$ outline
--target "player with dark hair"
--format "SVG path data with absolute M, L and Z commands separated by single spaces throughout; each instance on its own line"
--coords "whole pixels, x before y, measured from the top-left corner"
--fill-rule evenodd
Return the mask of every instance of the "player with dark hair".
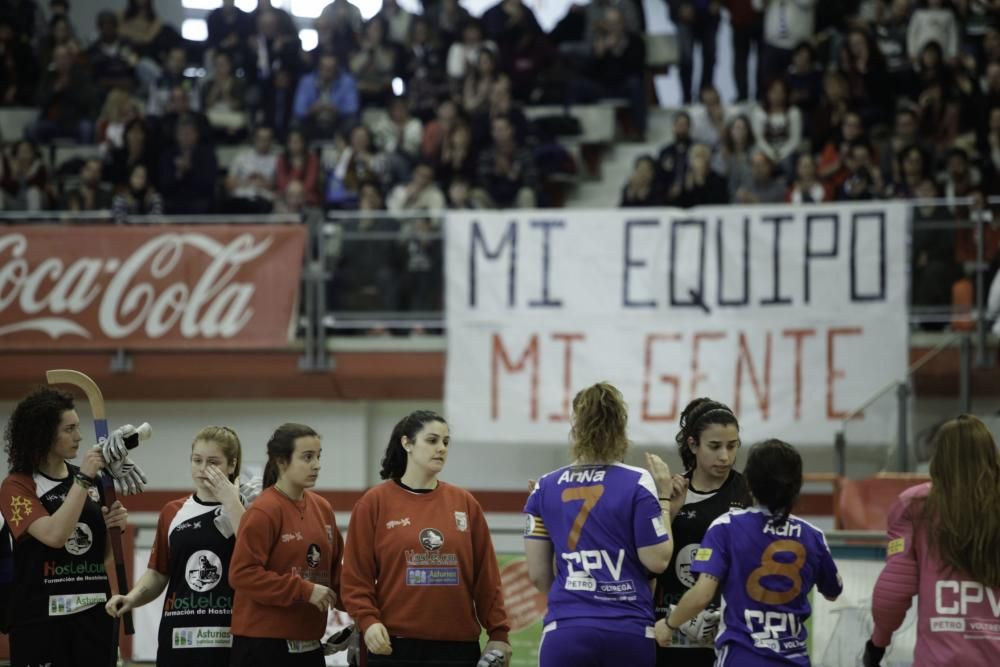
M 684 475 L 675 475 L 673 489 L 669 494 L 673 535 L 675 547 L 671 565 L 658 577 L 655 596 L 657 617 L 663 619 L 695 583 L 696 577 L 691 570 L 691 565 L 709 526 L 717 518 L 732 509 L 752 506 L 752 499 L 743 476 L 733 468 L 741 444 L 738 420 L 732 410 L 724 404 L 707 398 L 699 398 L 690 402 L 682 413 L 677 434 L 675 438 L 685 470 Z M 719 604 L 718 596 L 703 612 L 686 624 L 674 635 L 670 648 L 658 648 L 657 663 L 660 667 L 709 667 L 715 663 L 714 641 L 720 617 Z
M 39 387 L 16 406 L 7 424 L 5 438 L 10 473 L 0 486 L 0 510 L 14 540 L 14 576 L 11 594 L 12 604 L 9 637 L 13 665 L 50 664 L 69 667 L 97 665 L 105 667 L 116 663 L 115 621 L 102 611 L 111 593 L 104 561 L 110 548 L 107 528 L 125 528 L 128 513 L 118 502 L 109 510 L 102 507 L 103 490 L 97 479 L 106 462 L 98 446 L 87 450 L 79 467 L 67 462 L 76 457 L 81 443 L 80 423 L 71 394 L 49 387 Z
M 750 667 L 809 666 L 806 622 L 812 612 L 808 596 L 814 584 L 827 599 L 834 600 L 840 595 L 843 585 L 822 531 L 790 513 L 802 487 L 802 460 L 797 451 L 785 442 L 773 439 L 756 444 L 750 451 L 744 472 L 757 505 L 749 509 L 731 511 L 712 522 L 690 568 L 699 577 L 693 588 L 685 594 L 670 614 L 656 623 L 656 640 L 662 646 L 668 646 L 677 630 L 704 609 L 721 590 L 723 601 L 723 625 L 716 642 L 718 667 Z
M 524 510 L 526 514 L 525 545 L 529 574 L 536 587 L 548 595 L 548 606 L 539 654 L 540 667 L 559 667 L 570 665 L 652 667 L 656 660 L 656 646 L 652 640 L 653 604 L 647 572 L 661 573 L 668 565 L 673 548 L 666 500 L 658 502 L 673 487 L 669 467 L 658 457 L 646 455 L 653 473 L 622 463 L 627 449 L 627 408 L 619 391 L 609 383 L 598 383 L 579 392 L 573 399 L 572 442 L 573 463 L 542 476 L 532 490 Z
M 497 651 L 508 662 L 512 651 L 508 641 L 509 626 L 503 600 L 498 564 L 482 508 L 470 493 L 438 479 L 449 455 L 450 431 L 444 418 L 432 411 L 418 410 L 404 418 L 394 427 L 382 461 L 381 478 L 387 481 L 367 491 L 353 509 L 346 546 L 342 586 L 345 608 L 362 631 L 371 667 L 418 664 L 475 666 L 481 657 Z M 489 639 L 481 652 L 479 638 L 484 628 Z
M 227 427 L 211 426 L 200 430 L 193 439 L 190 457 L 194 494 L 167 503 L 159 515 L 155 538 L 147 570 L 127 595 L 114 595 L 106 605 L 107 614 L 117 617 L 157 599 L 163 591 L 167 591 L 159 626 L 156 667 L 224 667 L 230 665 L 231 625 L 233 591 L 227 579 L 237 531 L 244 512 L 244 503 L 237 486 L 242 458 L 240 441 L 235 432 Z
M 267 444 L 268 461 L 263 476 L 263 490 L 244 513 L 237 536 L 229 571 L 229 581 L 234 591 L 231 664 L 243 667 L 322 667 L 325 663 L 321 640 L 326 630 L 328 609 L 338 603 L 343 542 L 330 503 L 313 491 L 320 470 L 321 442 L 317 432 L 306 425 L 287 423 L 277 428 Z
M 917 637 L 913 667 L 945 665 L 984 667 L 1000 664 L 1000 630 L 997 620 L 1000 603 L 1000 452 L 988 427 L 973 415 L 962 415 L 941 425 L 935 436 L 930 469 L 931 482 L 906 489 L 889 511 L 887 562 L 876 583 L 872 598 L 874 632 L 865 649 L 865 667 L 879 666 L 894 631 L 901 626 L 914 595 L 918 595 Z

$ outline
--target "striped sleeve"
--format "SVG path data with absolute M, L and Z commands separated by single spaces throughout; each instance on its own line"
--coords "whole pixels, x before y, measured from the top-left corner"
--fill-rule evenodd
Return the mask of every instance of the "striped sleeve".
M 539 539 L 550 540 L 550 534 L 541 516 L 537 516 L 529 513 L 526 517 L 524 532 L 524 537 L 528 539 Z

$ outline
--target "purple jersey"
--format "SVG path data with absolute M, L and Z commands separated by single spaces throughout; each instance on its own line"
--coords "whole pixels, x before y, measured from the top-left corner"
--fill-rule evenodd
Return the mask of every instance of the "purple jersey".
M 770 524 L 772 516 L 766 509 L 754 508 L 731 511 L 715 520 L 706 534 L 692 564 L 691 572 L 711 575 L 719 579 L 723 600 L 723 614 L 715 644 L 721 652 L 730 642 L 763 657 L 805 667 L 809 665 L 805 623 L 811 613 L 808 595 L 814 584 L 825 597 L 837 597 L 842 589 L 837 569 L 822 531 L 794 515 L 778 528 Z
M 547 624 L 557 620 L 561 628 L 575 625 L 606 628 L 610 620 L 628 633 L 648 637 L 654 620 L 652 595 L 649 574 L 638 558 L 638 548 L 666 542 L 668 538 L 652 477 L 646 470 L 621 464 L 566 466 L 543 476 L 529 497 L 524 512 L 528 515 L 525 538 L 550 540 L 555 554 L 556 575 L 548 596 Z

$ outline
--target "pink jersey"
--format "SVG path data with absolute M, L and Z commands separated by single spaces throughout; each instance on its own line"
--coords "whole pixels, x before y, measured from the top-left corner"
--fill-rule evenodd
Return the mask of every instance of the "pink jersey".
M 930 490 L 930 482 L 906 489 L 889 511 L 887 562 L 875 585 L 872 610 L 875 626 L 872 639 L 876 645 L 887 646 L 895 630 L 902 624 L 914 594 L 918 594 L 918 628 L 913 667 L 928 667 L 946 665 L 960 665 L 964 667 L 994 667 L 1000 664 L 1000 588 L 988 588 L 959 573 L 953 572 L 929 550 L 926 532 L 916 528 L 915 521 Z

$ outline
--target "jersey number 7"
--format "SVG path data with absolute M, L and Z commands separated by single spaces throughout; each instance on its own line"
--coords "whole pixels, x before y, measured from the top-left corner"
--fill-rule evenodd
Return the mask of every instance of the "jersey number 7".
M 751 599 L 762 604 L 775 605 L 785 604 L 793 600 L 801 593 L 802 587 L 801 570 L 806 561 L 806 549 L 801 543 L 793 540 L 781 540 L 771 543 L 762 554 L 760 564 L 749 576 L 746 583 L 746 593 Z M 786 590 L 779 591 L 765 588 L 760 581 L 767 576 L 779 576 L 790 580 L 791 586 Z M 774 557 L 779 553 L 791 553 L 795 559 L 790 562 L 779 561 Z
M 583 503 L 571 527 L 567 540 L 569 550 L 575 551 L 584 525 L 593 509 L 604 492 L 604 484 L 567 488 L 562 491 L 561 498 L 563 503 L 582 500 Z

